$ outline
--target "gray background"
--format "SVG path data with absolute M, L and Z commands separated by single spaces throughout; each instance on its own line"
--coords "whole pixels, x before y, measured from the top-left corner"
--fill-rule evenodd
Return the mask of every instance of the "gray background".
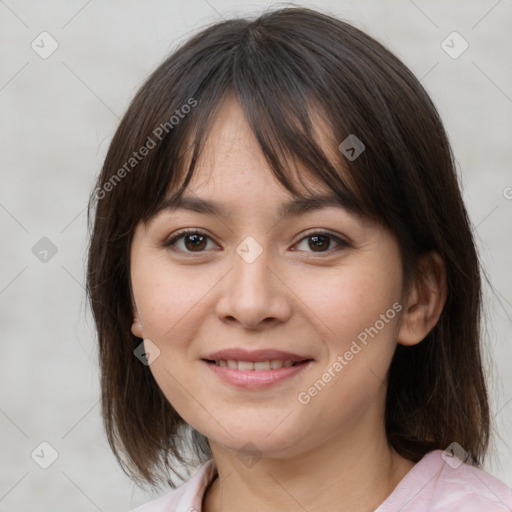
M 0 365 L 0 510 L 71 510 L 75 511 L 126 510 L 153 498 L 134 487 L 117 466 L 102 433 L 94 332 L 84 293 L 84 271 L 87 236 L 85 209 L 90 191 L 120 117 L 143 80 L 177 44 L 205 24 L 234 14 L 258 12 L 273 2 L 238 3 L 226 0 L 150 1 L 31 1 L 0 0 L 0 158 L 1 180 L 0 195 L 1 257 L 0 292 L 2 355 Z M 494 290 L 487 286 L 485 298 L 489 316 L 486 335 L 486 357 L 496 432 L 485 469 L 512 485 L 512 390 L 511 353 L 512 280 L 510 270 L 512 239 L 511 115 L 512 111 L 512 0 L 450 1 L 335 1 L 301 3 L 327 10 L 368 31 L 401 57 L 426 87 L 440 111 L 454 149 L 481 256 Z M 58 459 L 45 471 L 30 456 L 43 440 L 57 451 Z M 470 44 L 467 50 L 455 59 L 443 50 L 442 41 L 455 30 Z M 39 34 L 46 30 L 58 44 L 57 50 L 45 60 L 31 48 L 32 40 L 40 52 L 51 50 L 51 40 Z M 37 449 L 33 458 L 48 462 L 52 450 Z M 452 37 L 447 40 L 453 55 L 465 43 Z M 38 242 L 46 236 L 58 251 L 53 256 L 48 241 Z

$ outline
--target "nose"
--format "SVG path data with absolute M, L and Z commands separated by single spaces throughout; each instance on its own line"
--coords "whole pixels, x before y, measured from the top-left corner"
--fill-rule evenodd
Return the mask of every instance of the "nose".
M 233 258 L 233 267 L 224 280 L 221 290 L 221 295 L 215 307 L 217 315 L 222 321 L 240 325 L 247 329 L 256 330 L 266 328 L 287 321 L 292 314 L 292 304 L 290 298 L 290 290 L 284 285 L 277 269 L 271 268 L 272 264 L 267 256 L 268 251 L 264 250 L 253 262 L 247 261 L 236 252 Z

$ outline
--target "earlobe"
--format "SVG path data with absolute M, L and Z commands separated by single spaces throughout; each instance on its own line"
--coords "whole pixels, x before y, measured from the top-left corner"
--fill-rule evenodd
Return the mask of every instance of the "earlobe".
M 420 343 L 436 325 L 440 317 L 446 301 L 447 292 L 445 264 L 439 254 L 432 251 L 422 256 L 419 265 L 418 279 L 411 285 L 404 309 L 397 340 L 399 344 L 410 346 Z
M 142 326 L 137 313 L 134 309 L 133 314 L 133 320 L 132 324 L 131 329 L 132 334 L 137 337 L 143 339 Z

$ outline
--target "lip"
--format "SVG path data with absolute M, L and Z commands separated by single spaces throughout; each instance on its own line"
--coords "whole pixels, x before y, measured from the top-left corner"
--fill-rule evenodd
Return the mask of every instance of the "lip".
M 259 389 L 271 386 L 286 379 L 288 379 L 303 371 L 312 364 L 313 360 L 308 359 L 296 365 L 289 367 L 284 367 L 272 370 L 242 370 L 218 366 L 214 363 L 204 360 L 204 364 L 219 378 L 226 383 L 236 387 L 248 389 Z
M 203 360 L 216 361 L 224 360 L 247 361 L 252 361 L 257 362 L 271 360 L 290 360 L 293 362 L 312 360 L 313 358 L 309 356 L 304 356 L 297 354 L 271 349 L 263 349 L 251 351 L 240 348 L 235 348 L 231 349 L 224 349 L 208 355 L 202 358 Z

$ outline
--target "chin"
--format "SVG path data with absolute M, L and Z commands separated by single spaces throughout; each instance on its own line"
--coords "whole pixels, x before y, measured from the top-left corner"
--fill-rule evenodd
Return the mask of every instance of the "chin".
M 269 427 L 270 423 L 266 422 L 257 423 L 253 422 L 249 424 L 241 425 L 235 427 L 224 423 L 226 431 L 222 428 L 214 434 L 210 435 L 206 434 L 210 441 L 220 444 L 229 449 L 237 452 L 246 453 L 254 452 L 254 455 L 269 457 L 279 457 L 279 455 L 285 456 L 290 450 L 298 447 L 299 438 L 299 434 L 297 430 L 292 428 L 282 428 L 282 425 L 274 430 Z M 275 426 L 279 425 L 278 421 Z

